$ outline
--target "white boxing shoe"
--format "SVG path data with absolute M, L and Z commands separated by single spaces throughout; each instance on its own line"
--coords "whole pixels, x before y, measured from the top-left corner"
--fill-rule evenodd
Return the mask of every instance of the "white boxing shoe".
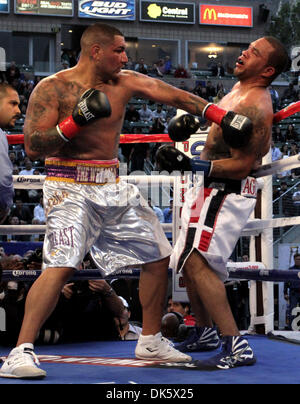
M 46 372 L 38 367 L 39 363 L 38 359 L 33 350 L 33 344 L 26 343 L 14 348 L 4 362 L 0 370 L 0 377 L 10 378 L 31 379 L 40 379 L 46 377 Z
M 140 359 L 161 361 L 174 362 L 190 362 L 192 359 L 192 357 L 181 352 L 175 349 L 172 342 L 162 336 L 160 332 L 155 335 L 149 335 L 145 336 L 141 334 L 138 341 L 135 351 L 135 356 Z

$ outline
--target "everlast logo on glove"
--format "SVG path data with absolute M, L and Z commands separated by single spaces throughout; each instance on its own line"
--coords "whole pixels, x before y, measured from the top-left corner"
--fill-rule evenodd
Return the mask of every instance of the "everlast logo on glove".
M 79 101 L 78 108 L 78 112 L 79 114 L 84 116 L 86 120 L 87 121 L 88 121 L 95 118 L 95 116 L 96 115 L 92 114 L 87 105 L 87 103 L 86 99 L 80 102 Z
M 241 195 L 245 197 L 256 198 L 257 194 L 257 183 L 255 178 L 251 177 L 248 177 L 242 181 L 241 184 Z
M 231 127 L 233 127 L 238 130 L 241 130 L 244 124 L 247 120 L 247 118 L 241 115 L 236 115 L 233 119 L 231 123 L 230 124 Z

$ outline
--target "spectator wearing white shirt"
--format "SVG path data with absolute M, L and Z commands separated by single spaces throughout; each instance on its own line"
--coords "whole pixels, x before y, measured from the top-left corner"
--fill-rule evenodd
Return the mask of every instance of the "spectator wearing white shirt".
M 19 173 L 19 175 L 33 175 L 35 169 L 32 167 L 32 163 L 28 158 L 25 163 L 25 169 L 21 170 Z
M 128 302 L 121 296 L 118 296 L 121 300 L 123 304 L 123 311 L 122 316 L 114 318 L 117 330 L 119 334 L 119 338 L 122 340 L 138 340 L 139 337 L 142 331 L 142 328 L 134 324 L 129 321 L 131 314 Z
M 161 118 L 164 122 L 166 119 L 166 112 L 167 111 L 163 110 L 163 105 L 161 104 L 157 104 L 157 108 L 153 111 L 152 118 L 153 119 L 157 118 Z
M 34 220 L 36 224 L 40 224 L 41 225 L 46 223 L 45 210 L 44 212 L 43 202 L 43 198 L 41 195 L 39 204 L 34 207 L 34 211 L 33 212 L 34 216 L 33 220 Z
M 271 145 L 272 161 L 275 161 L 281 159 L 282 154 L 279 148 L 275 146 L 274 140 L 273 142 L 272 140 Z
M 146 122 L 150 122 L 152 119 L 153 115 L 152 111 L 145 102 L 144 104 L 143 102 L 142 107 L 142 108 L 138 110 L 139 116 L 140 114 L 140 120 Z

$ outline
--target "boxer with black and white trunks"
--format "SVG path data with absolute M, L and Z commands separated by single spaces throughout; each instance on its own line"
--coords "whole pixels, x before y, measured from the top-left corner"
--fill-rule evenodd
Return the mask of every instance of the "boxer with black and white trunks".
M 182 228 L 172 256 L 170 266 L 178 271 L 182 271 L 193 311 L 197 320 L 195 331 L 187 340 L 176 347 L 183 352 L 206 351 L 218 348 L 221 342 L 215 324 L 222 335 L 222 351 L 208 360 L 194 361 L 181 367 L 188 369 L 228 369 L 238 366 L 251 365 L 256 362 L 254 354 L 246 339 L 241 336 L 231 311 L 223 282 L 227 279 L 226 263 L 233 251 L 243 229 L 256 204 L 256 179 L 251 177 L 251 171 L 256 169 L 270 149 L 273 117 L 273 110 L 270 94 L 267 87 L 288 66 L 289 58 L 282 44 L 274 37 L 263 37 L 251 43 L 238 59 L 234 71 L 238 81 L 227 95 L 220 101 L 219 106 L 223 109 L 228 109 L 249 117 L 254 125 L 250 134 L 241 133 L 237 136 L 223 127 L 212 124 L 203 150 L 199 158 L 190 159 L 172 146 L 160 146 L 157 155 L 158 164 L 162 170 L 200 171 L 204 173 L 204 190 L 196 185 L 185 194 L 186 201 L 182 211 Z M 198 119 L 188 114 L 171 119 L 169 126 L 170 137 L 177 141 L 186 140 L 191 133 L 195 133 L 199 125 Z

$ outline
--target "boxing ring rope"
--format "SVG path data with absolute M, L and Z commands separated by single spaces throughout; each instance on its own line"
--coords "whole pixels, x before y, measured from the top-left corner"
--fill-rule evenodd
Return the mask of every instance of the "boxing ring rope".
M 250 289 L 251 313 L 251 324 L 250 328 L 254 328 L 258 324 L 265 323 L 265 333 L 273 331 L 274 314 L 272 282 L 285 282 L 300 279 L 300 272 L 270 269 L 266 269 L 262 262 L 266 264 L 267 268 L 274 268 L 270 263 L 270 257 L 259 262 L 255 264 L 256 255 L 251 253 L 250 249 L 250 262 L 247 267 L 242 267 L 244 263 L 228 263 L 228 270 L 230 279 L 239 280 L 249 280 L 251 285 Z M 274 219 L 270 218 L 266 219 L 250 219 L 242 233 L 241 236 L 250 236 L 251 239 L 275 227 L 282 227 L 300 224 L 300 217 L 295 217 Z M 180 181 L 181 176 L 169 176 L 163 175 L 145 176 L 132 176 L 120 176 L 124 180 L 132 181 L 139 184 L 154 184 L 158 185 L 162 184 L 174 185 L 176 181 Z M 28 225 L 6 226 L 2 225 L 0 228 L 0 234 L 44 234 L 46 229 L 46 225 Z M 14 182 L 15 188 L 22 189 L 31 189 L 42 188 L 46 176 L 34 176 L 14 176 Z M 2 277 L 3 281 L 13 280 L 22 281 L 33 281 L 38 278 L 41 272 L 37 270 L 9 271 L 4 270 Z M 93 270 L 86 270 L 76 271 L 72 280 L 98 279 L 101 278 L 99 271 L 95 269 Z M 140 269 L 124 269 L 117 272 L 110 277 L 104 278 L 108 280 L 118 277 L 129 278 L 139 278 Z M 255 290 L 260 282 L 263 282 L 263 295 L 264 315 L 257 315 L 257 291 Z M 162 226 L 165 232 L 170 232 L 174 235 L 174 228 L 173 223 L 168 224 L 162 223 Z M 275 166 L 276 171 L 284 168 L 286 159 L 280 161 L 284 164 Z M 263 247 L 262 250 L 266 251 L 269 249 Z M 265 243 L 266 247 L 270 247 L 270 245 Z M 272 164 L 268 164 L 269 170 Z M 271 212 L 271 208 L 267 208 L 268 211 Z M 265 185 L 260 187 L 264 190 Z M 266 176 L 264 181 L 270 177 Z M 273 257 L 273 248 L 271 256 Z
M 274 270 L 276 269 L 269 270 L 264 268 L 256 269 L 250 269 L 232 266 L 229 263 L 227 267 L 230 279 L 248 280 L 272 282 L 277 282 L 300 281 L 300 271 L 294 270 Z M 122 269 L 117 271 L 112 275 L 102 278 L 98 269 L 85 269 L 76 271 L 71 279 L 73 281 L 79 281 L 95 279 L 100 279 L 111 280 L 117 278 L 124 278 L 137 279 L 140 275 L 140 269 Z M 9 281 L 11 280 L 28 282 L 36 280 L 40 275 L 42 271 L 40 270 L 12 270 L 14 271 L 3 270 L 2 281 Z M 258 266 L 262 267 L 261 263 L 246 263 L 248 267 Z M 169 269 L 169 276 L 172 277 L 172 271 Z
M 289 170 L 300 166 L 300 154 L 271 163 L 270 153 L 264 158 L 263 163 L 252 175 L 262 181 L 260 211 L 256 218 L 252 217 L 248 222 L 241 236 L 250 236 L 250 263 L 228 263 L 227 267 L 230 275 L 230 279 L 250 280 L 250 311 L 251 317 L 250 328 L 259 325 L 264 325 L 264 334 L 274 330 L 273 286 L 271 282 L 286 282 L 300 279 L 300 271 L 268 269 L 265 268 L 274 268 L 273 261 L 273 239 L 272 228 L 296 225 L 300 224 L 300 216 L 287 218 L 272 219 L 272 179 L 271 175 L 281 171 Z M 180 182 L 180 176 L 164 176 L 160 175 L 148 176 L 121 176 L 122 179 L 139 184 L 174 184 Z M 173 142 L 167 134 L 153 135 L 134 135 L 120 135 L 120 143 L 136 143 Z M 45 176 L 14 176 L 14 188 L 19 189 L 42 189 Z M 46 226 L 42 225 L 28 225 L 22 226 L 0 226 L 0 234 L 44 234 Z M 12 280 L 25 281 L 34 280 L 40 275 L 41 271 L 32 271 L 28 270 L 20 271 L 7 271 L 3 270 L 3 280 Z M 295 113 L 300 111 L 300 101 L 288 106 L 274 115 L 274 124 Z M 100 279 L 101 275 L 98 270 L 87 270 L 75 271 L 73 279 L 79 280 L 86 279 Z M 114 273 L 113 278 L 120 277 L 139 277 L 139 269 L 124 269 Z M 9 144 L 24 144 L 24 134 L 7 135 Z M 162 224 L 164 231 L 171 231 L 173 235 L 173 243 L 176 235 L 174 222 L 170 224 Z M 263 294 L 260 297 L 262 308 L 258 307 L 259 293 Z M 257 285 L 261 287 L 260 293 Z

